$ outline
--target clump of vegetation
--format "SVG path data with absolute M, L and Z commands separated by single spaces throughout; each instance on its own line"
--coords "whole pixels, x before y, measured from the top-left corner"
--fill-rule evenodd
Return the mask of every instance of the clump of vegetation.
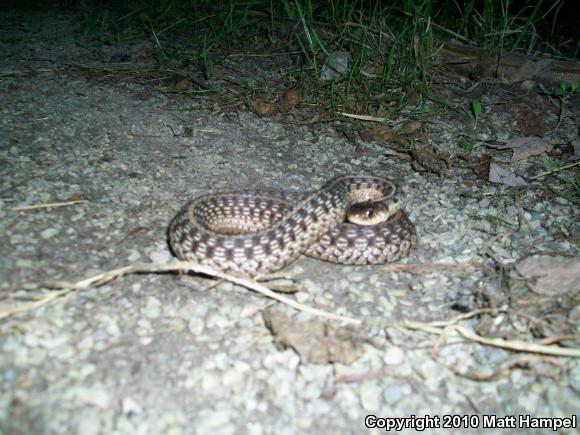
M 166 0 L 126 9 L 124 13 L 119 12 L 119 3 L 111 2 L 119 18 L 111 20 L 112 12 L 99 7 L 99 12 L 87 13 L 84 31 L 103 42 L 106 38 L 102 36 L 105 25 L 109 24 L 110 37 L 115 39 L 149 37 L 156 45 L 156 58 L 160 67 L 169 68 L 185 64 L 196 66 L 206 80 L 213 78 L 215 67 L 233 56 L 260 56 L 269 60 L 269 67 L 276 72 L 286 87 L 302 86 L 309 89 L 307 104 L 315 104 L 324 109 L 371 113 L 377 116 L 393 115 L 408 103 L 410 96 L 420 103 L 428 98 L 437 56 L 444 40 L 452 39 L 471 46 L 483 47 L 492 54 L 513 51 L 525 53 L 548 50 L 557 55 L 572 54 L 577 41 L 564 40 L 553 32 L 565 1 L 559 0 L 547 6 L 540 0 L 519 2 L 516 10 L 511 1 L 473 0 L 464 3 L 406 0 L 399 2 L 386 2 L 379 0 L 331 0 L 323 2 L 308 0 L 254 0 L 217 2 L 206 0 Z M 339 80 L 321 80 L 321 74 L 330 53 L 347 52 L 346 69 Z M 268 77 L 261 82 L 237 83 L 232 93 L 243 99 L 261 90 Z M 291 59 L 292 68 L 288 68 L 287 59 Z M 538 29 L 544 29 L 544 34 L 538 34 Z

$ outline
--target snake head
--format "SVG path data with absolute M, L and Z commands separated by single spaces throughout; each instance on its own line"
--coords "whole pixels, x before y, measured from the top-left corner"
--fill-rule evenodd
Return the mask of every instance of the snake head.
M 364 226 L 372 226 L 380 224 L 387 221 L 397 214 L 401 207 L 399 201 L 395 198 L 387 198 L 389 199 L 377 202 L 367 202 L 352 204 L 347 211 L 346 218 L 347 221 L 354 224 Z

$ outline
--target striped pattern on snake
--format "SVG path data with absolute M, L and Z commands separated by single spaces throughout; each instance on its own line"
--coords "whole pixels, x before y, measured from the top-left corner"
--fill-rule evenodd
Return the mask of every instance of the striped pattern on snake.
M 169 225 L 168 234 L 171 248 L 178 258 L 192 261 L 240 276 L 253 276 L 277 270 L 292 262 L 302 254 L 327 261 L 345 264 L 378 264 L 395 261 L 407 255 L 416 244 L 417 239 L 414 227 L 400 207 L 396 185 L 386 178 L 361 175 L 335 177 L 320 189 L 312 192 L 284 192 L 268 190 L 244 191 L 204 195 L 189 202 L 178 212 Z M 345 217 L 354 223 L 345 222 Z

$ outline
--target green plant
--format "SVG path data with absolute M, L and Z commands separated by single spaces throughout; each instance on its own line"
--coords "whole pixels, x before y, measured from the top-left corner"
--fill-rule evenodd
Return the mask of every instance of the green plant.
M 551 184 L 547 184 L 546 187 L 555 195 L 568 201 L 576 204 L 580 204 L 580 176 L 572 174 L 573 168 L 579 166 L 580 162 L 577 162 L 562 166 L 551 160 L 545 158 L 544 163 L 551 169 L 532 178 L 533 179 L 543 178 L 548 175 L 553 175 L 561 181 L 563 186 L 557 187 Z
M 474 129 L 476 128 L 479 117 L 482 111 L 482 106 L 480 101 L 476 99 L 473 99 L 472 102 L 471 107 L 472 105 L 472 111 L 474 115 Z
M 560 102 L 560 110 L 559 114 L 558 123 L 555 129 L 558 129 L 564 116 L 566 105 L 571 96 L 577 92 L 578 88 L 578 84 L 574 82 L 571 84 L 561 81 L 558 86 L 553 90 L 552 95 L 558 98 Z
M 96 42 L 101 43 L 106 39 L 104 37 L 109 29 L 115 42 L 118 38 L 118 29 L 114 20 L 108 10 L 107 9 L 98 12 L 86 11 L 83 16 L 83 32 L 86 37 Z
M 543 18 L 547 8 L 541 9 L 542 0 L 524 0 L 524 6 L 516 10 L 509 0 L 469 0 L 465 2 L 436 2 L 432 0 L 404 0 L 400 2 L 387 2 L 379 0 L 328 0 L 320 3 L 310 0 L 231 0 L 220 2 L 209 0 L 164 0 L 157 2 L 149 2 L 141 8 L 128 12 L 122 8 L 124 15 L 116 20 L 105 20 L 88 13 L 85 22 L 85 32 L 89 37 L 103 41 L 102 36 L 112 22 L 123 30 L 116 35 L 125 38 L 143 38 L 143 33 L 155 43 L 157 60 L 161 63 L 186 59 L 208 78 L 235 51 L 237 55 L 271 56 L 271 66 L 280 73 L 275 81 L 280 88 L 299 83 L 310 103 L 335 112 L 356 112 L 380 118 L 389 118 L 406 107 L 417 115 L 427 109 L 424 104 L 409 106 L 409 100 L 431 101 L 437 104 L 429 110 L 441 111 L 458 110 L 450 104 L 438 99 L 430 92 L 431 82 L 437 72 L 433 60 L 442 40 L 452 37 L 468 44 L 481 46 L 500 53 L 505 49 L 527 51 L 549 45 L 550 41 L 537 37 L 536 26 Z M 349 53 L 348 74 L 331 83 L 319 80 L 322 61 L 331 54 L 339 51 Z M 253 98 L 253 92 L 272 92 L 266 86 L 248 91 L 241 80 L 221 89 L 237 101 Z M 559 98 L 563 107 L 575 90 L 570 84 L 554 91 L 553 95 Z M 481 103 L 474 99 L 471 107 L 475 120 L 474 129 L 481 115 Z M 286 62 L 279 62 L 271 52 L 287 52 Z M 555 0 L 548 9 L 558 11 L 563 0 Z M 296 49 L 303 57 L 298 66 L 294 62 Z M 265 70 L 264 78 L 257 83 L 269 83 L 269 70 Z M 283 28 L 286 23 L 294 33 L 290 38 Z M 209 83 L 204 89 L 216 89 Z M 465 150 L 470 144 L 463 144 Z
M 98 40 L 99 38 L 98 26 L 97 19 L 92 15 L 86 14 L 84 18 L 84 25 L 83 27 L 84 35 L 89 38 L 94 40 Z
M 204 35 L 204 38 L 201 47 L 199 51 L 199 56 L 202 60 L 203 64 L 203 69 L 205 77 L 208 78 L 212 76 L 213 68 L 213 63 L 209 55 L 210 49 L 210 44 L 208 41 L 207 35 Z
M 301 24 L 303 32 L 304 38 L 298 37 L 296 39 L 304 56 L 309 62 L 314 69 L 315 74 L 318 75 L 317 56 L 319 49 L 325 53 L 328 57 L 329 54 L 317 33 L 308 23 L 312 21 L 313 5 L 311 1 L 305 1 L 306 13 L 304 11 L 299 1 L 295 0 L 294 3 L 295 8 L 294 11 Z M 303 39 L 305 39 L 307 43 L 305 46 Z
M 470 153 L 475 147 L 475 145 L 473 143 L 469 142 L 459 142 L 459 144 L 458 144 L 466 153 Z

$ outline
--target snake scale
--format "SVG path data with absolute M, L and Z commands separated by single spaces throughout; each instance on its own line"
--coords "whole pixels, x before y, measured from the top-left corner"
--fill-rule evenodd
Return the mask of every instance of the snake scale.
M 302 254 L 330 262 L 346 264 L 378 264 L 395 261 L 408 255 L 417 242 L 414 226 L 400 207 L 397 186 L 386 178 L 364 175 L 335 177 L 318 190 L 307 193 L 265 190 L 229 192 L 201 196 L 187 203 L 170 222 L 168 233 L 170 246 L 179 259 L 188 260 L 239 276 L 254 276 L 277 270 L 292 262 Z

